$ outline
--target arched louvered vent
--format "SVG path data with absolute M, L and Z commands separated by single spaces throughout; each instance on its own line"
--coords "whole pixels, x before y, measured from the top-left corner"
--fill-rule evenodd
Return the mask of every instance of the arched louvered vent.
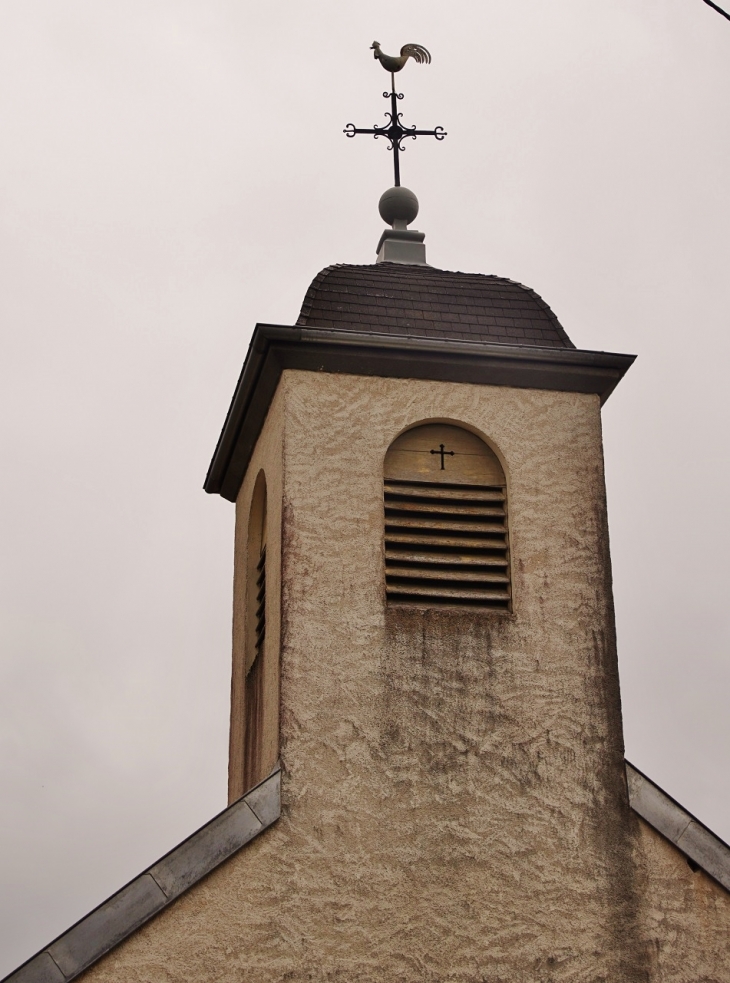
M 407 431 L 394 441 L 386 456 L 384 484 L 386 594 L 389 604 L 510 610 L 511 600 L 506 484 L 503 468 L 493 451 L 473 433 L 451 425 L 429 424 Z

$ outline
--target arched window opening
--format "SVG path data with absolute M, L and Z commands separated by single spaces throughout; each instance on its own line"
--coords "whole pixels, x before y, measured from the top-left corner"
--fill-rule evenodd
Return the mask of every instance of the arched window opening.
M 250 789 L 262 779 L 261 771 L 262 763 L 264 657 L 266 638 L 266 485 L 263 471 L 258 476 L 254 490 L 249 521 L 247 558 L 245 691 L 244 702 L 245 721 L 244 732 L 244 790 Z
M 455 425 L 427 424 L 406 431 L 395 440 L 386 454 L 384 472 L 385 550 L 386 597 L 389 604 L 427 607 L 480 609 L 510 611 L 511 595 L 506 481 L 504 471 L 494 451 L 476 435 Z

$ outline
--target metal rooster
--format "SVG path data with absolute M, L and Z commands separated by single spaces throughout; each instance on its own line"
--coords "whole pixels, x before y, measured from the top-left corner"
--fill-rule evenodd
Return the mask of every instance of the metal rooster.
M 419 64 L 427 64 L 431 62 L 431 56 L 428 50 L 424 47 L 418 44 L 406 44 L 401 48 L 399 57 L 386 55 L 381 49 L 379 42 L 374 41 L 370 48 L 374 51 L 374 58 L 378 59 L 386 71 L 393 73 L 400 71 L 405 65 L 408 59 L 412 58 Z

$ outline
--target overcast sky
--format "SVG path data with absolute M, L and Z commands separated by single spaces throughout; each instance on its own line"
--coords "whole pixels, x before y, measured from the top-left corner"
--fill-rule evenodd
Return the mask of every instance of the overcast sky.
M 381 227 L 376 201 L 392 180 L 385 142 L 343 137 L 345 123 L 368 126 L 382 119 L 385 75 L 367 48 L 377 38 L 388 53 L 411 41 L 431 48 L 431 66 L 409 65 L 400 77 L 405 122 L 447 128 L 445 142 L 420 139 L 403 155 L 403 182 L 419 195 L 429 262 L 437 267 L 503 275 L 530 285 L 549 302 L 578 347 L 636 353 L 638 360 L 604 409 L 606 461 L 627 756 L 725 839 L 730 839 L 730 613 L 728 412 L 730 183 L 730 24 L 699 0 L 399 0 L 255 3 L 245 0 L 5 0 L 0 7 L 1 447 L 0 684 L 0 975 L 9 971 L 221 809 L 226 803 L 233 505 L 202 492 L 202 483 L 256 320 L 292 324 L 312 276 L 331 262 L 372 262 Z

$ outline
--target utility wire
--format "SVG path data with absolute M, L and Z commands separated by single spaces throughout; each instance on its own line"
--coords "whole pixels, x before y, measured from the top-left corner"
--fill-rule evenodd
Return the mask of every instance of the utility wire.
M 727 12 L 720 7 L 711 0 L 703 0 L 706 4 L 715 10 L 727 19 L 730 20 L 730 13 Z

